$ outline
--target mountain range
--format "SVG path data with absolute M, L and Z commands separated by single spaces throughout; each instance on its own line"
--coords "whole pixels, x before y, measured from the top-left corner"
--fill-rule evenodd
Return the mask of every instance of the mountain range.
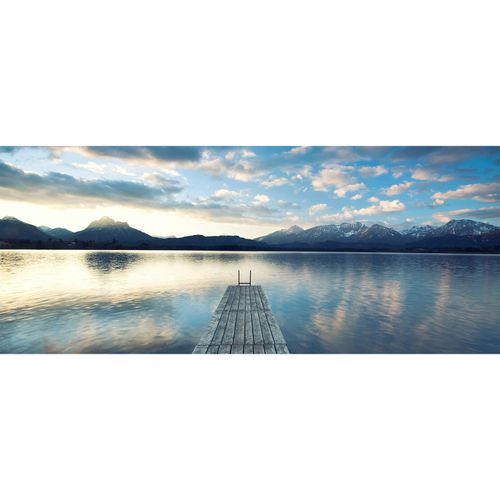
M 256 240 L 276 246 L 298 249 L 365 250 L 417 250 L 489 249 L 496 251 L 494 247 L 500 247 L 500 228 L 490 224 L 464 219 L 451 221 L 438 227 L 428 225 L 416 226 L 399 231 L 384 225 L 378 224 L 367 225 L 359 222 L 315 226 L 309 229 L 305 229 L 295 226 L 268 234 Z
M 253 240 L 236 236 L 208 236 L 198 235 L 176 238 L 157 238 L 132 227 L 128 223 L 116 221 L 108 217 L 104 217 L 89 224 L 87 228 L 75 233 L 64 228 L 37 227 L 12 217 L 4 217 L 0 222 L 0 248 L 102 248 L 216 250 L 279 250 L 326 251 L 330 250 L 373 251 L 480 251 L 500 253 L 500 228 L 490 224 L 464 219 L 451 221 L 438 227 L 428 225 L 411 227 L 400 231 L 381 224 L 368 225 L 360 222 L 322 225 L 304 229 L 296 225 L 266 235 Z
M 253 240 L 234 236 L 210 236 L 196 235 L 178 238 L 160 238 L 151 236 L 144 232 L 131 227 L 128 223 L 116 221 L 108 217 L 104 217 L 90 223 L 84 230 L 73 232 L 63 228 L 51 228 L 47 226 L 34 226 L 13 217 L 4 217 L 0 222 L 0 248 L 73 248 L 82 249 L 93 248 L 116 249 L 120 248 L 137 249 L 179 249 L 193 250 L 197 249 L 212 250 L 258 250 L 265 246 Z

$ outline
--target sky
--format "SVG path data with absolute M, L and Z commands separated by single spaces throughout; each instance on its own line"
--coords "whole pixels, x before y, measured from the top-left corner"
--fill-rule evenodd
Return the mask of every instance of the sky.
M 324 147 L 320 146 L 238 147 L 153 147 L 145 146 L 9 147 L 0 147 L 0 217 L 11 216 L 32 224 L 66 228 L 75 231 L 83 229 L 93 220 L 106 216 L 123 221 L 154 236 L 168 236 L 236 234 L 251 238 L 294 225 L 306 228 L 318 225 L 348 222 L 382 223 L 398 229 L 422 224 L 439 225 L 453 219 L 466 218 L 500 225 L 500 147 Z

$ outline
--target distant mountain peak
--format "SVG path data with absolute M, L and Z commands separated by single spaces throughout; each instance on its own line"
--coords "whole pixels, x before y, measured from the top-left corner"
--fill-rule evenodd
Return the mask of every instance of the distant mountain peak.
M 119 228 L 117 227 L 126 228 L 130 228 L 129 224 L 126 222 L 115 221 L 115 220 L 107 216 L 104 216 L 99 219 L 92 222 L 88 225 L 87 229 L 102 228 Z
M 468 219 L 453 219 L 434 231 L 435 234 L 451 234 L 459 236 L 470 235 L 479 235 L 497 228 L 490 224 L 489 224 Z
M 120 222 L 105 216 L 89 224 L 87 228 L 81 231 L 71 234 L 75 238 L 84 241 L 109 242 L 116 241 L 122 243 L 137 244 L 154 240 L 150 235 L 134 228 L 129 226 L 127 222 Z
M 46 234 L 52 237 L 57 239 L 68 240 L 72 239 L 72 238 L 74 234 L 73 232 L 61 227 L 51 228 L 47 226 L 38 226 L 38 228 Z
M 29 240 L 33 241 L 46 240 L 49 238 L 45 233 L 33 225 L 24 222 L 14 217 L 6 216 L 0 220 L 0 240 Z
M 426 237 L 431 236 L 435 229 L 436 228 L 428 224 L 426 225 L 414 225 L 409 228 L 401 230 L 400 233 L 410 238 L 418 239 Z
M 289 229 L 283 230 L 283 231 L 288 234 L 294 234 L 299 233 L 304 231 L 305 230 L 301 227 L 297 225 L 294 225 L 288 228 Z

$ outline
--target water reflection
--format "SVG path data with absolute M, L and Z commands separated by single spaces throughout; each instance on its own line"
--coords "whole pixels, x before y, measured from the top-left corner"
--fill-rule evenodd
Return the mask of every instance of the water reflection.
M 88 267 L 100 273 L 108 273 L 114 271 L 121 271 L 138 262 L 142 259 L 142 255 L 137 253 L 125 252 L 90 252 L 85 255 L 85 262 Z
M 235 282 L 238 268 L 245 274 L 251 268 L 255 280 L 263 285 L 292 352 L 354 352 L 358 353 L 393 352 L 500 352 L 500 339 L 498 334 L 500 291 L 500 257 L 464 255 L 248 253 L 193 252 L 0 251 L 0 352 L 190 352 L 206 326 L 227 285 Z

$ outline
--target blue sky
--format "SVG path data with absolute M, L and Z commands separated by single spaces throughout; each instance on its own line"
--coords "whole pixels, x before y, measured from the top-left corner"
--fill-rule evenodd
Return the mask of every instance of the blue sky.
M 124 221 L 151 234 L 162 236 L 196 234 L 235 234 L 252 237 L 295 224 L 308 228 L 315 225 L 356 221 L 377 222 L 397 227 L 421 224 L 441 224 L 453 218 L 468 218 L 500 225 L 500 147 L 253 147 L 180 147 L 103 146 L 95 147 L 0 147 L 0 216 L 11 215 L 30 223 L 79 230 L 95 219 L 105 215 Z

